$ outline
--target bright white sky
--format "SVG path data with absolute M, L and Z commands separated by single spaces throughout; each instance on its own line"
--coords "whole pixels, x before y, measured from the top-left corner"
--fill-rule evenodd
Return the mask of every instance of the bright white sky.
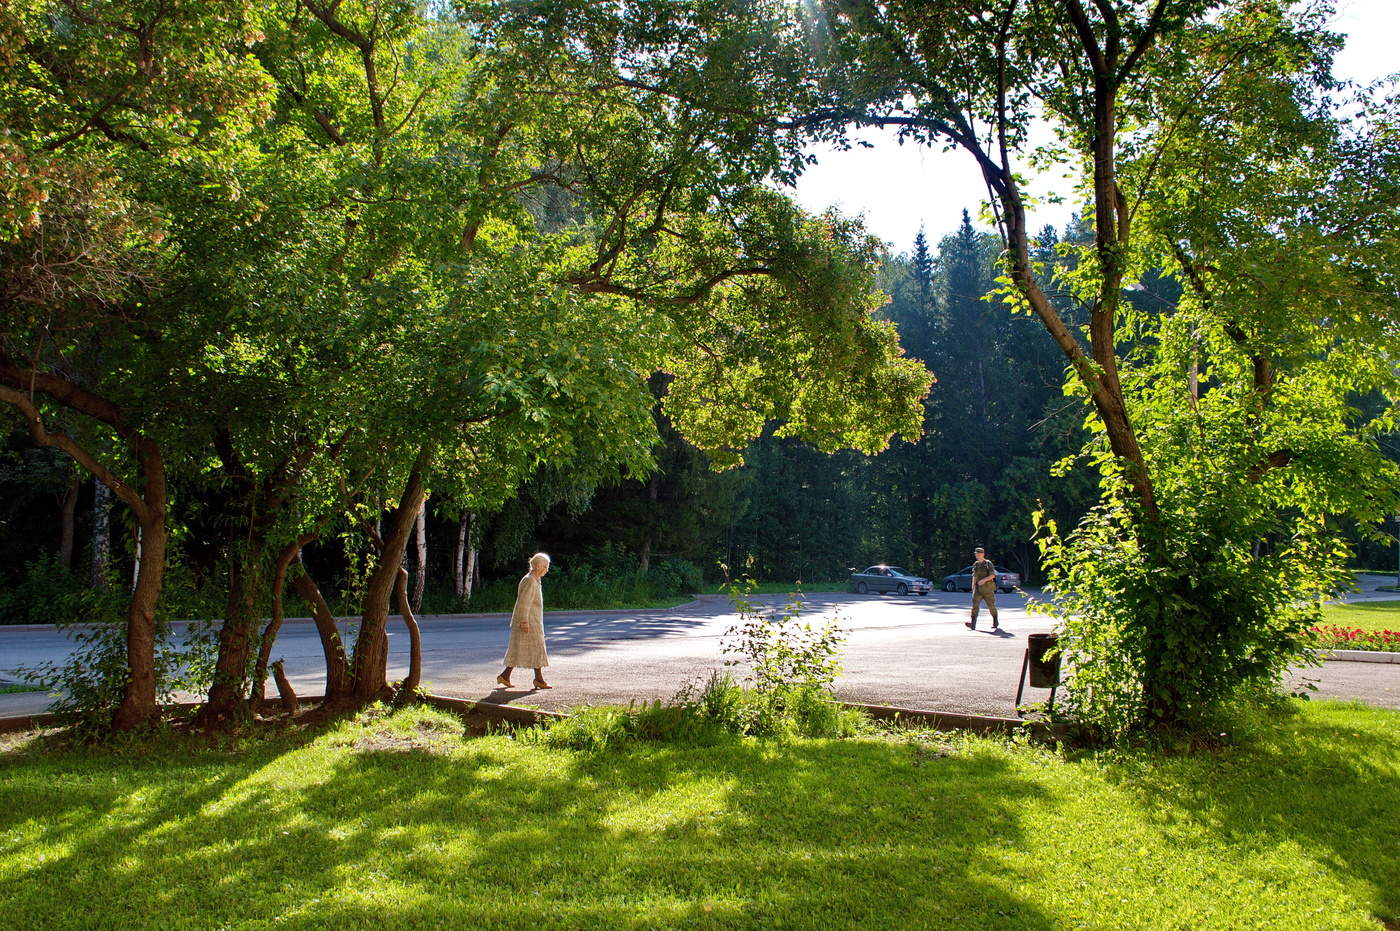
M 795 194 L 802 206 L 817 213 L 834 204 L 846 214 L 863 214 L 870 231 L 891 243 L 897 252 L 908 251 L 922 223 L 931 245 L 958 226 L 964 207 L 972 212 L 975 224 L 986 193 L 980 175 L 966 152 L 945 152 L 908 143 L 898 146 L 893 133 L 871 130 L 862 135 L 876 146 L 845 151 L 816 149 L 819 159 L 800 179 Z M 1399 69 L 1395 49 L 1400 40 L 1400 0 L 1338 0 L 1334 28 L 1349 37 L 1335 64 L 1336 76 L 1367 84 Z M 1072 204 L 1046 204 L 1031 214 L 1031 229 L 1050 223 L 1062 228 L 1074 210 Z M 1042 197 L 1058 188 L 1064 194 L 1072 193 L 1068 183 L 1053 177 L 1042 177 L 1031 188 L 1032 193 Z

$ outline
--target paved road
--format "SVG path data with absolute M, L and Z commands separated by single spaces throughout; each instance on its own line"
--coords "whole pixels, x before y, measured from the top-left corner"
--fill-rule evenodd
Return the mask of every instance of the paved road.
M 554 691 L 528 691 L 529 670 L 516 672 L 514 690 L 500 690 L 493 684 L 507 636 L 507 619 L 502 615 L 423 618 L 424 682 L 433 692 L 549 708 L 670 698 L 684 683 L 697 681 L 723 666 L 720 637 L 736 619 L 726 599 L 706 595 L 696 603 L 667 611 L 548 613 L 546 618 Z M 1027 634 L 1049 629 L 1047 620 L 1028 616 L 1021 595 L 998 595 L 1004 629 L 998 633 L 964 628 L 968 595 L 938 593 L 922 597 L 837 594 L 809 595 L 805 614 L 812 616 L 838 615 L 849 634 L 838 693 L 851 700 L 987 714 L 1011 714 Z M 1400 709 L 1400 664 L 1331 663 L 1300 674 L 1319 683 L 1320 696 L 1357 699 Z M 313 694 L 321 688 L 323 665 L 314 627 L 307 623 L 288 623 L 273 654 L 283 658 L 289 675 L 300 694 Z M 0 677 L 19 666 L 60 658 L 73 648 L 65 634 L 46 630 L 25 631 L 0 629 Z M 48 700 L 40 694 L 0 695 L 0 716 L 43 710 Z M 391 679 L 406 672 L 407 637 L 400 624 L 391 623 Z M 786 599 L 773 595 L 759 600 L 776 607 Z M 1027 688 L 1028 701 L 1047 693 Z

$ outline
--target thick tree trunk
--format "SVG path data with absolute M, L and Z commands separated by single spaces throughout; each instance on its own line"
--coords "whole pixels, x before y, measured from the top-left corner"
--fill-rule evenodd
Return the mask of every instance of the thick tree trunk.
M 113 718 L 113 729 L 118 731 L 134 729 L 153 723 L 157 715 L 154 654 L 156 634 L 155 613 L 163 581 L 168 546 L 167 513 L 168 494 L 163 460 L 154 442 L 141 438 L 136 445 L 144 481 L 141 497 L 143 506 L 137 516 L 143 540 L 137 578 L 127 612 L 127 678 L 122 699 Z
M 73 560 L 76 510 L 81 483 L 78 475 L 75 471 L 70 479 L 61 503 L 59 558 L 60 565 L 66 570 L 71 571 L 73 567 Z
M 207 699 L 196 718 L 197 725 L 204 728 L 226 727 L 237 721 L 245 711 L 244 697 L 247 693 L 247 670 L 252 635 L 257 623 L 257 595 L 262 583 L 264 555 L 261 542 L 253 541 L 246 550 L 230 552 L 228 561 L 229 579 L 225 613 L 218 639 L 218 651 L 213 680 Z
M 426 506 L 420 509 L 415 524 L 415 573 L 412 596 L 412 610 L 416 613 L 421 613 L 428 566 L 428 547 L 426 527 Z
M 408 541 L 425 500 L 425 489 L 423 478 L 429 459 L 427 451 L 423 449 L 419 454 L 411 470 L 399 503 L 390 514 L 385 535 L 375 534 L 379 541 L 376 563 L 371 573 L 362 605 L 361 623 L 353 654 L 351 694 L 358 700 L 367 702 L 390 695 L 387 680 L 388 645 L 386 629 L 390 597 L 398 578 Z
M 317 585 L 305 570 L 299 551 L 294 559 L 298 570 L 293 572 L 292 583 L 298 594 L 311 608 L 324 653 L 326 669 L 326 684 L 325 697 L 328 702 L 345 698 L 349 693 L 349 663 L 335 619 Z
M 401 702 L 411 698 L 417 690 L 421 679 L 421 631 L 409 603 L 407 587 L 408 572 L 401 568 L 396 581 L 396 596 L 398 600 L 400 612 L 408 630 L 410 645 L 410 662 L 409 671 L 405 679 L 399 684 L 396 699 Z
M 110 533 L 109 512 L 111 493 L 107 486 L 99 479 L 94 478 L 94 495 L 92 537 L 91 573 L 90 580 L 93 588 L 104 588 L 108 583 L 108 571 L 110 560 Z

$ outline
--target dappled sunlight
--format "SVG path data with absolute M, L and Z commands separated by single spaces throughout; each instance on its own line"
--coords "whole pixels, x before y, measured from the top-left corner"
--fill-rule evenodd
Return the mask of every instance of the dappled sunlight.
M 780 923 L 801 926 L 947 926 L 971 919 L 1021 928 L 1159 926 L 1167 908 L 1184 925 L 1254 924 L 1306 912 L 1321 926 L 1346 926 L 1345 915 L 1397 908 L 1385 881 L 1395 861 L 1376 858 L 1388 828 L 1365 813 L 1396 810 L 1400 735 L 1379 735 L 1375 721 L 1350 731 L 1337 711 L 1286 720 L 1256 746 L 1188 757 L 1085 756 L 979 738 L 922 735 L 780 742 L 736 739 L 708 749 L 642 741 L 606 752 L 551 750 L 503 736 L 463 740 L 441 712 L 414 710 L 341 722 L 314 736 L 246 748 L 242 756 L 206 749 L 128 764 L 64 756 L 3 759 L 5 806 L 0 819 L 0 892 L 19 917 L 42 915 L 56 924 L 80 924 L 92 902 L 108 902 L 112 914 L 178 916 L 205 926 L 279 920 L 318 925 L 525 925 L 591 927 Z M 1318 781 L 1336 785 L 1336 804 L 1299 813 L 1297 798 L 1316 798 Z M 428 747 L 399 747 L 382 737 L 430 736 Z M 1277 774 L 1281 791 L 1257 792 L 1259 774 Z

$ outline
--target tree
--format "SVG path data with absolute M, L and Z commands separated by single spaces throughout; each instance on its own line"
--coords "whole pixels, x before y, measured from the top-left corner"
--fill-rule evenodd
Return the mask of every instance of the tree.
M 247 3 L 172 4 L 139 2 L 116 8 L 30 0 L 0 10 L 0 55 L 7 63 L 0 92 L 6 127 L 0 176 L 0 399 L 17 409 L 36 443 L 64 450 L 131 509 L 140 531 L 140 561 L 127 618 L 128 682 L 112 723 L 118 730 L 141 726 L 155 715 L 154 616 L 168 543 L 166 462 L 159 428 L 147 419 L 140 395 L 110 376 L 125 367 L 140 381 L 153 378 L 132 338 L 147 336 L 138 298 L 163 268 L 163 219 L 142 191 L 178 151 L 185 163 L 218 163 L 233 133 L 265 114 L 265 83 L 234 50 L 257 31 Z M 60 426 L 54 422 L 58 410 L 78 419 Z
M 1158 256 L 1148 215 L 1180 193 L 1157 185 L 1175 162 L 1224 183 L 1238 178 L 1220 163 L 1190 161 L 1207 149 L 1176 131 L 1190 121 L 1219 133 L 1221 114 L 1255 88 L 1309 120 L 1324 119 L 1305 104 L 1326 87 L 1327 50 L 1334 41 L 1321 27 L 1320 9 L 1295 10 L 1282 3 L 1211 4 L 1198 0 L 930 3 L 837 0 L 805 6 L 802 16 L 779 4 L 701 2 L 657 8 L 628 3 L 576 19 L 577 31 L 624 36 L 609 46 L 620 82 L 668 97 L 680 111 L 713 115 L 723 137 L 749 133 L 780 178 L 802 169 L 800 138 L 844 141 L 853 126 L 884 126 L 915 142 L 949 145 L 967 152 L 981 170 L 1005 249 L 1006 298 L 1020 311 L 1035 316 L 1069 366 L 1072 389 L 1087 401 L 1106 509 L 1113 517 L 1086 527 L 1079 546 L 1055 551 L 1059 589 L 1085 592 L 1081 605 L 1107 605 L 1115 588 L 1092 581 L 1100 546 L 1133 554 L 1118 567 L 1152 608 L 1138 611 L 1135 638 L 1105 652 L 1120 661 L 1127 724 L 1171 727 L 1190 721 L 1245 678 L 1275 676 L 1296 653 L 1278 604 L 1259 603 L 1263 622 L 1245 626 L 1240 640 L 1212 640 L 1200 649 L 1223 661 L 1202 665 L 1190 633 L 1209 608 L 1210 577 L 1199 558 L 1183 569 L 1181 552 L 1201 548 L 1200 526 L 1188 517 L 1201 489 L 1179 481 L 1174 447 L 1142 440 L 1146 400 L 1137 372 L 1125 373 L 1125 338 L 1156 339 L 1157 332 L 1123 296 Z M 1034 260 L 1035 242 L 1027 224 L 1027 199 L 1016 163 L 1032 121 L 1043 117 L 1056 127 L 1059 157 L 1080 168 L 1093 237 L 1073 271 L 1057 282 Z M 1272 118 L 1239 135 L 1251 168 L 1268 170 L 1290 138 Z M 1243 482 L 1293 463 L 1281 450 L 1253 449 L 1264 457 L 1231 460 L 1230 475 Z M 1376 386 L 1385 379 L 1354 362 L 1326 368 L 1348 388 Z M 1087 318 L 1081 331 L 1052 296 L 1057 285 L 1069 288 Z M 1233 393 L 1232 418 L 1262 423 L 1251 411 L 1265 394 Z M 1310 494 L 1351 507 L 1335 494 L 1335 478 L 1315 471 Z M 1197 209 L 1229 219 L 1231 198 L 1221 188 L 1222 201 L 1197 200 Z M 1326 412 L 1327 427 L 1369 442 L 1333 408 Z M 1348 249 L 1347 231 L 1335 227 L 1319 240 Z M 1354 280 L 1374 291 L 1378 264 L 1356 262 L 1369 271 Z M 1330 562 L 1336 553 L 1314 547 L 1308 558 Z M 1232 663 L 1221 651 L 1247 654 L 1256 662 Z M 1163 588 L 1146 581 L 1158 575 L 1181 583 Z M 575 4 L 555 3 L 559 17 L 575 14 Z M 1173 85 L 1198 92 L 1190 100 L 1167 90 Z M 1202 672 L 1184 685 L 1176 680 L 1188 669 Z M 1154 107 L 1172 99 L 1183 105 L 1175 112 Z M 1242 349 L 1258 339 L 1245 330 Z M 1177 266 L 1189 280 L 1188 257 Z

